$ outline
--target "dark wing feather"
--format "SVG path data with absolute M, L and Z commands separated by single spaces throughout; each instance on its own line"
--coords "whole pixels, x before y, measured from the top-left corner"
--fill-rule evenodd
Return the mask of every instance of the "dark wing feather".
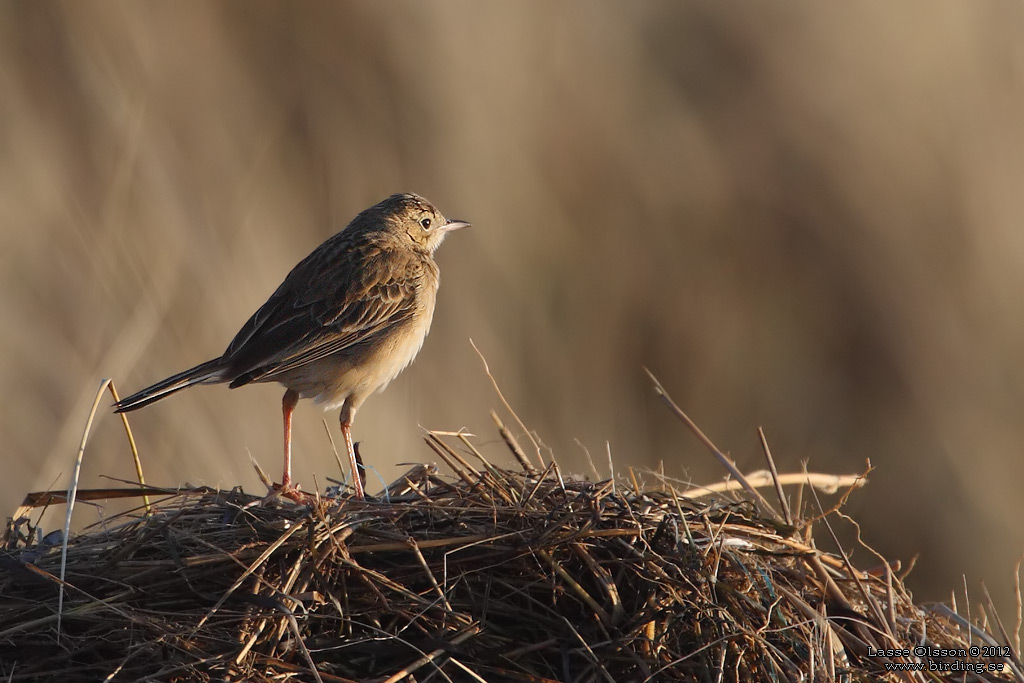
M 410 319 L 416 311 L 417 292 L 424 273 L 424 262 L 406 249 L 396 249 L 384 239 L 353 241 L 343 231 L 327 241 L 294 268 L 266 303 L 251 317 L 228 347 L 224 357 L 235 377 L 230 386 L 235 387 L 260 379 L 269 378 L 365 342 Z

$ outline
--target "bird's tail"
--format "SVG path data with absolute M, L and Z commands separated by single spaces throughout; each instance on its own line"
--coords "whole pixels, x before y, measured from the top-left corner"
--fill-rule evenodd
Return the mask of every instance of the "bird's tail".
M 131 411 L 150 404 L 178 391 L 199 383 L 214 383 L 224 381 L 222 378 L 224 369 L 222 360 L 218 358 L 201 364 L 174 375 L 121 400 L 114 404 L 116 414 Z

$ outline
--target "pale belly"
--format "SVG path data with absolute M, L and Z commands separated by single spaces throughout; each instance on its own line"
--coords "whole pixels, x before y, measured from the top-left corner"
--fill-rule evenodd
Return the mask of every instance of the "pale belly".
M 414 360 L 422 346 L 431 323 L 432 315 L 432 309 L 402 327 L 377 339 L 371 347 L 364 347 L 353 352 L 342 352 L 296 368 L 283 375 L 276 376 L 273 380 L 298 393 L 301 398 L 311 398 L 327 410 L 340 409 L 348 400 L 350 409 L 354 411 L 372 393 L 383 389 Z

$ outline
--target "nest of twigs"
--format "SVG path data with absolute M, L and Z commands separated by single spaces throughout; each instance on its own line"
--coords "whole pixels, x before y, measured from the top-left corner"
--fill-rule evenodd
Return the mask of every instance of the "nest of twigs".
M 998 640 L 946 608 L 917 607 L 885 561 L 871 572 L 852 566 L 846 554 L 817 550 L 810 522 L 770 511 L 761 495 L 692 498 L 663 484 L 649 489 L 608 481 L 594 483 L 561 477 L 556 466 L 532 467 L 509 437 L 521 467 L 506 470 L 487 463 L 465 435 L 431 435 L 428 441 L 457 475 L 446 478 L 419 466 L 371 502 L 329 496 L 299 504 L 232 491 L 164 491 L 149 510 L 142 507 L 68 540 L 65 583 L 60 583 L 60 545 L 38 542 L 26 522 L 10 522 L 0 560 L 0 677 L 5 681 L 197 680 L 293 681 L 608 681 L 1014 680 L 1021 667 L 1003 637 Z M 921 663 L 924 672 L 893 673 L 891 666 Z M 868 654 L 873 650 L 904 650 L 910 654 Z

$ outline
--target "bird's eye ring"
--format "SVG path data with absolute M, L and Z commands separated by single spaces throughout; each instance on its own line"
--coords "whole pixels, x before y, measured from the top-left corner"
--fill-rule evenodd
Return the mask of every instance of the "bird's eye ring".
M 429 230 L 429 229 L 431 225 L 431 219 L 429 218 L 423 218 L 420 222 L 420 223 L 424 230 Z

